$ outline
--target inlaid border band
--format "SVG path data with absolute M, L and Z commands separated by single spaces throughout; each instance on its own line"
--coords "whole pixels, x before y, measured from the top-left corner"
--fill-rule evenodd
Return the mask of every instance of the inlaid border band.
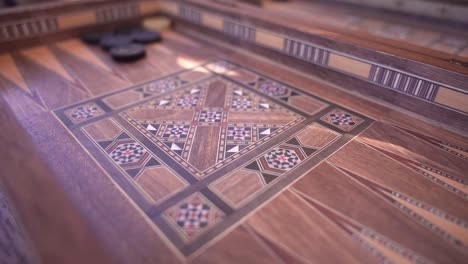
M 401 71 L 358 58 L 353 57 L 309 42 L 271 31 L 255 25 L 251 22 L 247 23 L 197 7 L 181 2 L 163 1 L 161 5 L 162 11 L 192 23 L 212 29 L 236 39 L 247 42 L 276 51 L 288 56 L 353 76 L 394 91 L 428 102 L 450 108 L 464 114 L 468 114 L 468 92 L 412 74 Z

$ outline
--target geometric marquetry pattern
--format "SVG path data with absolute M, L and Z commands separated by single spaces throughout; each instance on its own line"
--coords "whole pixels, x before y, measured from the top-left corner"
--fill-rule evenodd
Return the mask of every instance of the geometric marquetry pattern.
M 124 166 L 124 165 L 137 164 L 141 161 L 144 160 L 147 155 L 147 153 L 143 146 L 137 143 L 132 140 L 125 140 L 121 141 L 114 142 L 109 149 L 110 153 L 109 154 L 114 161 L 118 164 Z
M 267 153 L 264 156 L 265 163 L 269 168 L 282 170 L 287 171 L 293 168 L 301 162 L 304 158 L 297 149 L 293 148 L 289 148 L 285 146 L 280 146 L 271 150 Z
M 235 211 L 260 199 L 267 199 L 283 188 L 296 177 L 297 173 L 326 157 L 325 149 L 340 147 L 339 140 L 346 131 L 323 124 L 319 119 L 324 113 L 334 108 L 333 104 L 281 82 L 259 74 L 227 61 L 221 60 L 159 79 L 150 81 L 55 111 L 56 116 L 82 141 L 91 141 L 93 148 L 89 150 L 118 183 L 125 182 L 122 187 L 184 255 L 189 256 L 237 221 L 235 217 L 242 217 L 251 210 Z M 342 121 L 352 126 L 351 122 L 363 122 L 366 117 L 352 117 Z
M 296 89 L 285 84 L 254 72 L 222 60 L 208 64 L 206 67 L 217 73 L 225 75 L 229 78 L 242 83 L 258 91 L 263 94 L 280 100 L 286 103 L 290 106 L 306 113 L 312 115 L 326 108 L 328 104 L 318 99 L 316 99 Z M 235 102 L 237 104 L 242 107 L 247 108 L 250 106 L 251 102 L 243 98 Z
M 340 129 L 345 131 L 349 131 L 364 121 L 360 118 L 352 114 L 342 110 L 338 109 L 334 109 L 321 118 L 321 120 Z
M 76 107 L 66 111 L 65 113 L 73 123 L 77 124 L 92 118 L 94 118 L 102 115 L 105 114 L 104 110 L 94 103 L 88 103 L 86 104 L 80 105 Z
M 113 162 L 124 170 L 130 177 L 134 178 L 142 172 L 145 167 L 156 166 L 160 165 L 160 162 L 155 159 L 142 144 L 138 142 L 127 134 L 126 132 L 121 132 L 118 136 L 113 139 L 107 140 L 102 140 L 97 143 L 102 147 L 109 157 Z
M 204 177 L 252 150 L 256 147 L 272 139 L 282 131 L 289 129 L 305 118 L 282 107 L 267 97 L 259 95 L 230 81 L 220 78 L 213 77 L 195 85 L 190 85 L 183 89 L 176 90 L 124 112 L 122 114 L 129 122 L 146 135 L 183 166 L 199 178 Z M 205 142 L 208 153 L 202 156 L 191 150 L 200 142 Z M 273 123 L 266 116 L 269 115 L 280 115 L 281 117 Z
M 255 161 L 247 165 L 244 169 L 260 172 L 263 177 L 266 185 L 280 177 L 284 175 L 289 171 L 295 168 L 309 157 L 315 153 L 318 149 L 314 147 L 302 145 L 300 141 L 295 137 L 293 137 L 286 142 L 272 148 L 267 151 Z

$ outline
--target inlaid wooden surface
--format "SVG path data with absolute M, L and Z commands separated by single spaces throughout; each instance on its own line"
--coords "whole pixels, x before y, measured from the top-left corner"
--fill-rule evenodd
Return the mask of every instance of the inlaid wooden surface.
M 417 51 L 422 53 L 431 54 L 430 50 L 437 51 L 453 55 L 457 55 L 467 60 L 465 49 L 468 48 L 468 39 L 467 32 L 463 30 L 463 26 L 450 27 L 448 24 L 432 22 L 427 19 L 418 19 L 407 14 L 386 13 L 379 10 L 372 10 L 375 12 L 369 12 L 369 9 L 360 9 L 356 7 L 334 3 L 312 3 L 309 1 L 291 1 L 283 3 L 266 2 L 264 8 L 282 16 L 299 18 L 305 23 L 311 23 L 326 28 L 332 27 L 339 31 L 349 34 L 359 34 L 365 38 L 383 42 L 381 39 L 385 39 L 391 45 L 401 45 L 409 49 Z M 405 23 L 400 19 L 406 19 Z
M 379 43 L 351 34 L 345 41 L 342 34 L 335 30 L 329 31 L 316 27 L 308 22 L 301 22 L 301 17 L 268 14 L 268 10 L 239 5 L 235 8 L 203 0 L 194 2 L 165 3 L 161 8 L 177 21 L 177 29 L 187 33 L 191 31 L 194 38 L 206 38 L 208 43 L 219 40 L 234 43 L 244 50 L 250 50 L 301 71 L 314 74 L 320 78 L 337 85 L 387 102 L 440 122 L 446 122 L 464 130 L 466 122 L 458 121 L 465 119 L 464 106 L 466 75 L 461 63 L 448 63 L 452 56 L 442 58 L 436 54 L 432 55 L 425 60 L 419 51 L 413 51 L 385 41 Z M 209 26 L 203 18 L 207 15 L 214 15 L 223 20 L 224 30 Z M 444 67 L 441 64 L 448 64 L 450 71 L 440 71 L 432 66 Z M 363 49 L 366 43 L 371 45 L 367 49 Z M 335 43 L 338 39 L 345 42 Z
M 30 139 L 30 147 L 36 149 L 51 171 L 48 175 L 71 202 L 78 219 L 89 225 L 90 234 L 112 259 L 122 263 L 378 263 L 386 262 L 463 263 L 468 257 L 468 206 L 467 202 L 468 136 L 442 128 L 440 124 L 430 123 L 352 95 L 251 54 L 199 42 L 174 32 L 163 32 L 165 42 L 149 45 L 147 58 L 131 64 L 116 64 L 101 50 L 72 39 L 0 55 L 0 93 L 9 109 L 9 117 L 19 122 Z M 22 194 L 10 176 L 9 183 L 20 215 L 32 216 L 23 205 L 30 198 Z M 40 228 L 31 224 L 25 229 L 32 228 L 36 244 Z M 50 210 L 53 203 L 46 199 L 41 205 Z M 44 247 L 36 245 L 39 257 L 44 257 Z

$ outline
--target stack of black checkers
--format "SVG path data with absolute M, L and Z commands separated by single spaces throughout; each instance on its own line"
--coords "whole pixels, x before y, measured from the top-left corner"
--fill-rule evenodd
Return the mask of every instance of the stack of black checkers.
M 123 29 L 113 32 L 98 32 L 86 34 L 81 37 L 83 41 L 91 45 L 100 45 L 105 50 L 109 52 L 114 60 L 122 62 L 128 62 L 135 61 L 144 57 L 145 57 L 146 53 L 144 44 L 162 41 L 161 34 L 157 31 L 153 31 L 140 28 L 131 28 L 129 29 Z

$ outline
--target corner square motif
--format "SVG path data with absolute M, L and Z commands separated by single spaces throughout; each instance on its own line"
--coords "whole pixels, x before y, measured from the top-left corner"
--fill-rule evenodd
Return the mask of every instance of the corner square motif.
M 357 126 L 364 121 L 364 120 L 352 114 L 340 109 L 334 109 L 319 119 L 344 131 L 348 132 L 355 128 Z
M 77 124 L 85 121 L 92 118 L 100 116 L 104 114 L 105 114 L 104 110 L 97 105 L 97 104 L 93 102 L 88 102 L 90 103 L 87 103 L 65 111 L 66 116 L 75 124 Z
M 164 212 L 164 217 L 170 224 L 181 238 L 186 242 L 190 242 L 198 237 L 214 226 L 224 218 L 224 213 L 200 193 L 194 193 L 194 194 L 183 200 L 177 204 L 171 207 Z

